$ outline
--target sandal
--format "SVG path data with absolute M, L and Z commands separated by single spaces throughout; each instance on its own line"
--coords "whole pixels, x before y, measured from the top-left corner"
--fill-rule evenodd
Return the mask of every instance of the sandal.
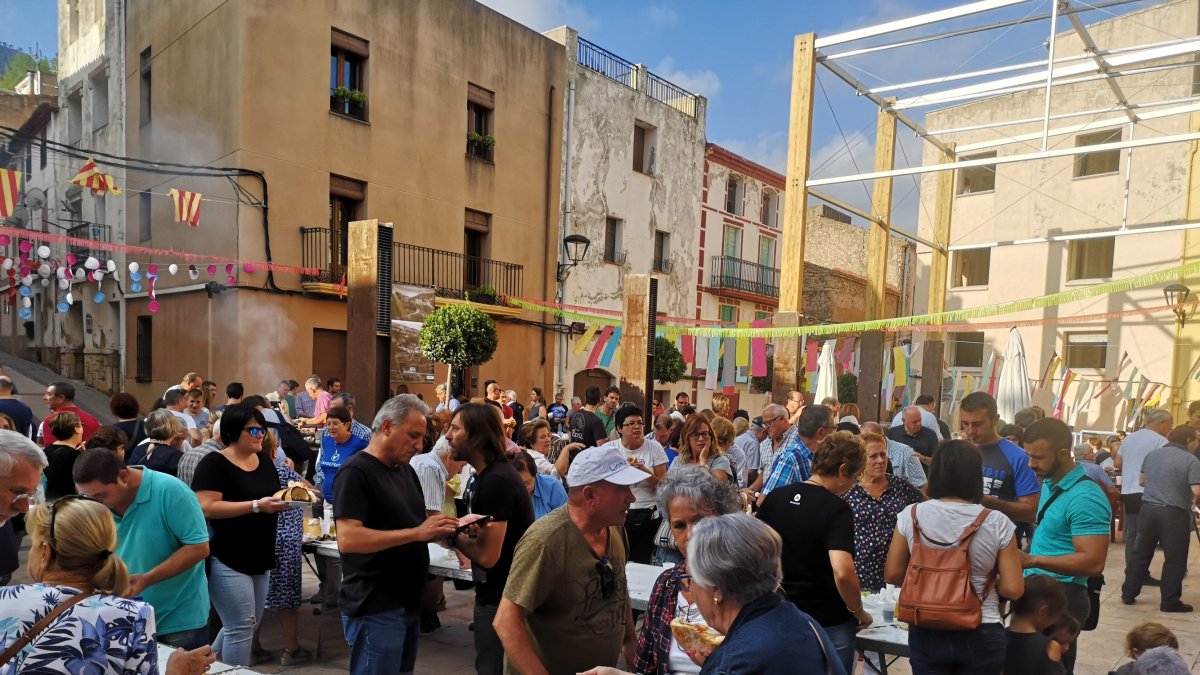
M 302 647 L 298 647 L 294 650 L 284 648 L 280 661 L 280 666 L 288 666 L 303 663 L 311 662 L 313 656 L 312 652 Z

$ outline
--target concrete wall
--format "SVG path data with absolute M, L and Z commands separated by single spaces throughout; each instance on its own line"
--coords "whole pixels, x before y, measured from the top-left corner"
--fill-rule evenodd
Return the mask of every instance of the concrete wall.
M 565 285 L 566 304 L 613 310 L 622 310 L 622 281 L 625 275 L 652 273 L 655 231 L 670 233 L 670 273 L 658 273 L 658 312 L 671 316 L 689 316 L 694 310 L 699 246 L 700 194 L 705 136 L 705 99 L 699 98 L 695 117 L 683 113 L 669 105 L 576 63 L 577 34 L 569 28 L 551 32 L 550 37 L 561 42 L 567 58 L 566 76 L 575 80 L 573 131 L 571 139 L 571 183 L 562 187 L 569 192 L 571 219 L 568 234 L 582 234 L 592 241 L 587 259 L 574 269 Z M 633 137 L 636 122 L 655 126 L 657 135 L 653 176 L 633 170 Z M 608 216 L 623 220 L 622 249 L 628 254 L 623 264 L 604 262 L 605 227 Z M 575 375 L 585 369 L 588 353 L 573 355 L 575 336 L 560 346 L 559 359 L 564 363 L 563 384 L 569 399 Z M 608 370 L 615 375 L 621 371 L 618 357 Z
M 153 120 L 130 135 L 131 152 L 164 159 L 250 168 L 264 173 L 270 188 L 270 248 L 276 263 L 300 264 L 300 227 L 327 227 L 331 174 L 366 182 L 366 200 L 356 217 L 394 223 L 395 241 L 460 253 L 464 250 L 463 217 L 467 207 L 492 214 L 486 257 L 523 266 L 523 294 L 542 298 L 551 285 L 558 230 L 558 186 L 564 59 L 559 45 L 476 3 L 463 0 L 392 3 L 383 1 L 306 3 L 282 14 L 268 5 L 170 0 L 131 14 L 128 46 L 131 119 L 136 119 L 138 54 L 153 45 Z M 267 341 L 212 365 L 218 382 L 237 376 L 270 384 L 283 377 L 301 378 L 312 370 L 313 328 L 346 329 L 345 303 L 269 291 L 264 273 L 239 271 L 237 296 L 262 296 L 255 302 L 288 319 L 267 323 L 252 313 L 221 311 L 221 333 L 239 339 L 266 335 Z M 186 179 L 186 189 L 206 191 L 199 229 L 170 222 L 170 200 L 154 202 L 152 246 L 262 261 L 267 255 L 261 210 L 237 204 L 228 182 Z M 331 27 L 370 41 L 366 72 L 369 115 L 367 123 L 330 113 L 328 84 Z M 552 352 L 543 360 L 539 342 L 550 339 L 538 328 L 520 324 L 506 331 L 495 360 L 480 370 L 521 390 L 533 385 L 549 386 Z M 466 155 L 465 121 L 468 81 L 496 92 L 494 164 Z M 153 376 L 168 383 L 189 369 L 204 370 L 203 360 L 175 362 Z M 186 332 L 188 326 L 165 320 L 154 345 Z M 274 281 L 284 293 L 300 292 L 297 275 L 276 273 Z M 257 198 L 263 193 L 256 179 L 240 181 Z M 194 311 L 209 300 L 198 293 Z
M 1185 220 L 1189 145 L 1168 144 L 1122 151 L 1117 174 L 1075 178 L 1071 157 L 998 165 L 995 191 L 955 197 L 950 244 L 967 246 L 1076 233 L 1146 227 Z M 1031 378 L 1039 378 L 1052 353 L 1063 354 L 1067 332 L 1105 332 L 1108 336 L 1107 363 L 1104 370 L 1078 371 L 1085 380 L 1114 379 L 1124 352 L 1150 381 L 1170 383 L 1174 326 L 1171 315 L 1161 313 L 1079 323 L 1021 327 Z M 948 289 L 947 309 L 966 308 L 1049 294 L 1108 280 L 1067 281 L 1068 244 L 1062 241 L 990 246 L 990 279 L 986 286 Z M 1101 50 L 1163 40 L 1154 26 L 1175 26 L 1177 34 L 1197 34 L 1200 4 L 1192 0 L 1161 5 L 1088 27 Z M 1179 264 L 1183 238 L 1180 232 L 1132 234 L 1116 237 L 1112 279 L 1125 278 Z M 1008 95 L 929 113 L 925 123 L 932 130 L 1041 116 L 1043 101 L 1040 91 Z M 1054 308 L 1007 315 L 1001 320 L 1050 319 L 1163 305 L 1162 287 L 1150 287 Z M 1118 79 L 1130 101 L 1142 102 L 1192 96 L 1193 68 L 1180 68 Z M 1099 81 L 1053 88 L 1051 114 L 1102 108 L 1114 104 L 1110 90 Z M 1110 429 L 1120 425 L 1116 418 L 1121 398 L 1105 395 L 1085 413 L 1064 419 L 1078 428 Z M 1041 123 L 939 135 L 944 141 L 966 145 L 1041 130 Z M 1178 115 L 1137 124 L 1132 137 L 1145 138 L 1188 132 L 1187 115 Z M 935 174 L 925 174 L 922 185 L 921 234 L 931 238 Z M 921 247 L 917 308 L 923 312 L 928 302 L 928 249 Z M 1056 41 L 1059 55 L 1080 54 L 1081 45 L 1075 34 L 1061 34 Z M 984 330 L 987 347 L 1001 353 L 1008 341 L 1008 329 Z M 1028 143 L 1007 143 L 995 148 L 1000 156 L 1036 151 L 1039 140 Z M 1051 121 L 1051 128 L 1116 116 L 1120 112 Z M 1038 390 L 1033 401 L 1049 409 L 1055 386 Z M 1076 134 L 1050 137 L 1050 148 L 1074 146 Z M 935 150 L 927 146 L 924 159 L 927 164 L 939 161 Z M 1123 126 L 1123 139 L 1130 139 L 1130 126 Z M 953 275 L 954 253 L 949 260 Z M 1128 179 L 1128 202 L 1124 196 Z

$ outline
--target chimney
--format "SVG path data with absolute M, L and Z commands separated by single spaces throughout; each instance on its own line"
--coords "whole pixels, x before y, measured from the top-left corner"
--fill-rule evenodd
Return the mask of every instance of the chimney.
M 39 66 L 36 70 L 36 74 L 34 80 L 34 94 L 40 96 L 42 93 L 42 72 Z

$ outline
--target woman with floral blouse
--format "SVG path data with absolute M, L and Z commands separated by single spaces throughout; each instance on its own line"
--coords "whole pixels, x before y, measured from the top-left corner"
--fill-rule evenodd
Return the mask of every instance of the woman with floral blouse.
M 862 436 L 866 449 L 867 463 L 860 481 L 842 496 L 851 508 L 854 517 L 855 567 L 862 589 L 876 593 L 885 585 L 883 571 L 898 513 L 908 506 L 924 500 L 923 495 L 906 480 L 886 473 L 888 462 L 886 440 L 882 435 L 869 433 Z

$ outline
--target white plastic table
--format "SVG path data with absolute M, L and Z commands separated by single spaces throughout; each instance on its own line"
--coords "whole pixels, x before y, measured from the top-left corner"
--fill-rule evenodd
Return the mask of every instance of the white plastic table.
M 227 664 L 217 661 L 210 665 L 208 671 L 208 675 L 257 675 L 257 671 Z M 165 672 L 167 661 L 176 648 L 168 645 L 158 644 L 157 648 L 159 667 L 159 672 Z
M 471 569 L 460 569 L 457 557 L 449 550 L 433 543 L 428 543 L 430 563 L 428 569 L 429 573 L 438 576 L 468 581 L 472 580 Z M 308 543 L 314 547 L 318 555 L 335 558 L 341 558 L 336 541 L 313 541 Z

